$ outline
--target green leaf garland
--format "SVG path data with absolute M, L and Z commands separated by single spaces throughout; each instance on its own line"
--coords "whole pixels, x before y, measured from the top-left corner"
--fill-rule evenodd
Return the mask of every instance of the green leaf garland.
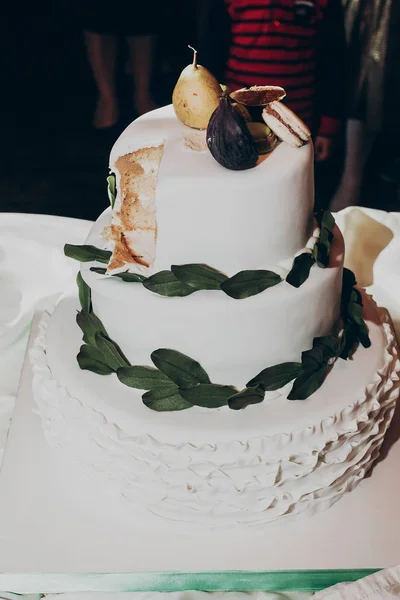
M 314 338 L 312 348 L 302 353 L 302 363 L 284 363 L 267 368 L 262 371 L 248 383 L 245 389 L 239 391 L 233 386 L 215 384 L 211 382 L 207 373 L 198 362 L 177 351 L 169 349 L 158 349 L 152 353 L 151 358 L 156 368 L 130 365 L 120 348 L 108 336 L 100 320 L 91 312 L 83 310 L 77 314 L 77 322 L 83 333 L 83 340 L 87 343 L 81 347 L 77 358 L 81 368 L 102 375 L 106 375 L 115 372 L 122 383 L 133 388 L 147 390 L 142 399 L 146 406 L 157 411 L 175 411 L 187 409 L 195 405 L 211 409 L 226 406 L 233 410 L 240 410 L 251 404 L 262 403 L 266 391 L 274 391 L 294 380 L 288 400 L 304 400 L 312 395 L 323 383 L 332 363 L 340 357 L 346 359 L 350 357 L 356 344 L 361 341 L 367 348 L 370 343 L 367 327 L 362 317 L 362 296 L 358 290 L 349 285 L 356 282 L 350 271 L 344 276 L 345 281 L 342 297 L 345 310 L 344 329 L 340 339 L 333 335 Z M 88 306 L 86 290 L 83 302 Z
M 244 299 L 260 293 L 282 281 L 281 277 L 272 271 L 262 270 L 248 270 L 242 271 L 229 278 L 218 270 L 204 264 L 197 263 L 193 264 L 172 265 L 171 270 L 166 270 L 156 273 L 148 278 L 139 274 L 127 272 L 111 274 L 123 281 L 131 283 L 142 283 L 146 288 L 154 293 L 169 297 L 185 297 L 199 290 L 221 290 L 234 299 Z M 294 287 L 300 287 L 309 277 L 310 270 L 315 262 L 322 268 L 326 268 L 329 264 L 329 258 L 330 244 L 333 237 L 332 232 L 335 222 L 333 217 L 329 211 L 321 211 L 315 215 L 321 230 L 319 241 L 315 245 L 312 253 L 304 252 L 294 259 L 292 267 L 286 278 L 287 282 Z M 65 255 L 81 262 L 88 262 L 95 261 L 108 264 L 112 254 L 110 251 L 97 248 L 91 245 L 76 245 L 66 244 L 64 248 Z M 111 174 L 107 180 L 110 202 L 113 208 L 115 200 L 115 176 Z M 101 275 L 107 275 L 107 269 L 91 267 L 91 271 Z
M 288 383 L 294 381 L 291 391 L 288 396 L 288 400 L 304 400 L 314 393 L 322 384 L 332 363 L 338 358 L 349 359 L 358 341 L 367 348 L 371 345 L 366 324 L 362 315 L 362 295 L 355 287 L 356 281 L 352 271 L 344 268 L 341 307 L 344 326 L 341 338 L 326 336 L 314 338 L 312 349 L 302 352 L 301 363 L 284 363 L 266 368 L 249 381 L 245 389 L 238 391 L 234 386 L 214 384 L 200 364 L 186 355 L 172 349 L 158 349 L 152 353 L 151 358 L 156 368 L 131 365 L 117 344 L 110 339 L 102 323 L 92 312 L 91 291 L 80 273 L 76 276 L 82 310 L 77 315 L 77 324 L 82 330 L 84 342 L 77 357 L 80 368 L 102 375 L 108 375 L 114 372 L 123 384 L 136 389 L 146 390 L 142 397 L 143 403 L 154 411 L 177 411 L 187 409 L 195 405 L 207 408 L 219 408 L 227 405 L 231 410 L 238 410 L 263 401 L 266 392 L 280 389 Z M 187 296 L 198 290 L 221 290 L 234 299 L 243 299 L 259 293 L 281 281 L 280 275 L 264 270 L 242 271 L 230 278 L 205 264 L 172 265 L 171 270 L 162 271 L 148 278 L 138 274 L 126 272 L 111 275 L 126 282 L 141 283 L 148 289 L 163 296 Z M 306 281 L 314 262 L 325 269 L 329 264 L 329 255 L 332 232 L 335 222 L 331 214 L 326 211 L 316 216 L 322 232 L 312 254 L 306 252 L 296 257 L 286 280 L 291 286 L 298 287 Z M 112 252 L 87 245 L 76 245 L 66 244 L 64 248 L 65 255 L 83 262 L 97 261 L 108 264 Z M 111 175 L 108 182 L 110 202 L 115 202 L 115 180 Z M 106 276 L 106 268 L 91 267 L 90 271 Z

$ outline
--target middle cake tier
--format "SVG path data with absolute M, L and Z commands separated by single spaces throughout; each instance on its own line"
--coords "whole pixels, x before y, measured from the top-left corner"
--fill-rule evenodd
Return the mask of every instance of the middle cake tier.
M 155 349 L 168 348 L 182 352 L 201 363 L 213 382 L 232 385 L 243 388 L 249 380 L 266 367 L 289 361 L 299 361 L 303 351 L 310 349 L 314 338 L 335 332 L 339 324 L 344 245 L 339 229 L 335 226 L 330 255 L 330 266 L 325 269 L 313 267 L 307 280 L 297 289 L 284 280 L 292 262 L 279 265 L 277 270 L 283 281 L 261 293 L 245 299 L 235 300 L 219 290 L 198 291 L 187 297 L 163 297 L 152 292 L 139 283 L 130 283 L 90 271 L 93 263 L 83 264 L 81 270 L 82 276 L 91 289 L 94 313 L 99 317 L 111 338 L 119 344 L 132 364 L 151 365 L 150 355 Z M 106 246 L 102 233 L 112 216 L 108 210 L 97 220 L 86 243 L 99 247 Z M 219 265 L 208 265 L 215 268 Z

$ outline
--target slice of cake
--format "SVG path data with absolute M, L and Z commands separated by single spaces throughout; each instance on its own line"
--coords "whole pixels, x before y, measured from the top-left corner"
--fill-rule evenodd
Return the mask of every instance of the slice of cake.
M 113 245 L 113 254 L 107 269 L 108 274 L 121 272 L 130 266 L 136 267 L 137 272 L 147 273 L 154 261 L 155 255 L 157 228 L 155 214 L 155 200 L 157 175 L 163 152 L 163 145 L 156 147 L 144 148 L 119 157 L 113 166 L 119 181 L 118 192 L 113 210 L 112 223 L 105 232 L 105 236 Z

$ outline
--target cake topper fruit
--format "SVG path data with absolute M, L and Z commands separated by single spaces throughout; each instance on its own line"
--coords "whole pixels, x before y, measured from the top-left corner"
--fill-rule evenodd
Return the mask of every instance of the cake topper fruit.
M 220 84 L 221 89 L 224 94 L 226 95 L 230 95 L 231 93 L 231 89 L 225 84 Z
M 197 64 L 197 51 L 193 48 L 189 46 L 194 52 L 193 63 L 187 66 L 182 72 L 177 82 L 173 92 L 172 101 L 177 118 L 184 124 L 193 128 L 202 129 L 206 129 L 212 114 L 219 104 L 219 99 L 222 93 L 220 85 L 214 76 L 204 67 Z
M 273 150 L 277 143 L 277 139 L 275 135 L 269 127 L 265 123 L 255 122 L 248 122 L 247 126 L 251 134 L 256 148 L 259 155 L 263 155 L 268 153 Z
M 235 110 L 242 116 L 247 123 L 251 122 L 252 118 L 246 106 L 235 102 L 233 102 L 232 105 Z
M 285 90 L 279 86 L 257 86 L 255 85 L 247 88 L 242 88 L 231 93 L 230 96 L 234 101 L 246 106 L 264 106 L 276 100 L 282 100 L 286 95 Z
M 311 137 L 311 132 L 304 122 L 290 109 L 281 102 L 275 101 L 266 106 L 263 110 L 262 117 L 265 122 L 280 139 L 285 142 L 294 147 L 300 147 L 309 141 Z
M 219 102 L 219 106 L 214 111 L 210 119 L 207 130 L 207 144 L 210 151 L 215 160 L 225 168 L 233 170 L 242 170 L 249 169 L 256 166 L 258 158 L 258 154 L 251 134 L 243 117 L 235 109 L 227 96 L 222 96 Z

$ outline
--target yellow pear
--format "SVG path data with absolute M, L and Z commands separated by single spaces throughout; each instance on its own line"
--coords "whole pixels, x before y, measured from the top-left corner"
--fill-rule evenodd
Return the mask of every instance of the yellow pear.
M 215 77 L 204 67 L 197 64 L 197 51 L 189 46 L 194 51 L 193 63 L 187 66 L 182 72 L 178 80 L 174 89 L 172 99 L 173 105 L 177 118 L 184 124 L 193 128 L 202 129 L 206 129 L 212 114 L 219 105 L 219 101 L 222 94 L 221 88 Z

